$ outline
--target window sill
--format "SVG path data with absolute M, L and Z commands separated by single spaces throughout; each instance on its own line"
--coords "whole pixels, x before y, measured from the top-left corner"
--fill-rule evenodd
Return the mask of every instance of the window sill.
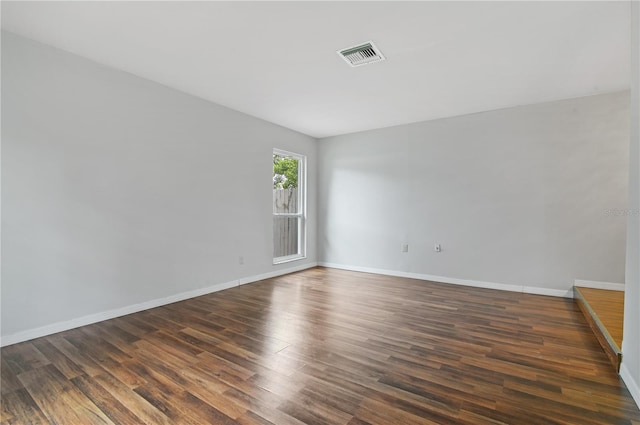
M 296 256 L 282 257 L 273 260 L 273 265 L 275 265 L 287 263 L 305 259 L 308 258 L 304 255 L 300 255 L 302 256 Z

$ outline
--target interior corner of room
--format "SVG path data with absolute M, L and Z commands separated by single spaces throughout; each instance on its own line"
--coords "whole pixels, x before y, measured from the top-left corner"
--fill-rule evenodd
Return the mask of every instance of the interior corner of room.
M 442 5 L 443 17 L 468 7 L 494 16 L 476 28 L 495 44 L 495 69 L 464 71 L 464 64 L 480 58 L 471 51 L 452 59 L 449 50 L 461 43 L 454 29 L 444 30 L 442 41 L 406 40 L 384 32 L 339 44 L 348 29 L 338 30 L 317 45 L 336 44 L 329 59 L 300 52 L 300 62 L 292 59 L 305 43 L 271 29 L 269 41 L 287 42 L 274 69 L 265 50 L 255 49 L 255 66 L 271 84 L 260 85 L 259 72 L 245 64 L 230 69 L 229 60 L 202 62 L 212 68 L 186 67 L 199 54 L 175 47 L 176 61 L 161 61 L 143 34 L 137 40 L 148 61 L 117 53 L 130 29 L 124 24 L 123 36 L 82 26 L 101 47 L 44 23 L 56 4 L 3 5 L 2 58 L 2 195 L 1 346 L 6 346 L 235 287 L 318 267 L 565 299 L 586 314 L 584 326 L 591 326 L 636 404 L 640 402 L 640 7 L 637 2 L 613 2 L 631 7 L 559 3 L 556 17 L 547 18 L 553 28 L 575 8 L 597 23 L 597 13 L 612 13 L 601 40 L 577 23 L 575 30 L 607 63 L 591 73 L 565 65 L 552 80 L 552 65 L 517 81 L 513 57 L 498 52 L 511 46 L 490 28 L 509 13 L 519 13 L 515 2 L 484 11 L 488 4 Z M 415 105 L 431 99 L 384 74 L 415 81 L 446 79 L 452 86 L 428 86 L 439 107 L 423 106 L 434 115 L 423 116 Z M 337 54 L 371 38 L 376 62 L 352 69 Z M 308 17 L 304 9 L 331 16 L 340 5 L 293 2 L 276 6 L 291 15 Z M 241 26 L 241 11 L 258 10 L 267 17 L 276 12 L 258 4 L 233 5 L 224 3 L 217 6 Z M 274 172 L 276 157 L 293 159 L 297 185 L 287 185 L 286 171 Z M 451 60 L 452 69 L 428 68 L 414 58 L 426 51 L 441 61 Z M 67 16 L 83 13 L 100 23 L 100 10 L 116 6 L 86 4 Z M 291 242 L 274 243 L 274 227 L 291 226 Z M 629 55 L 620 58 L 609 44 L 627 35 Z M 363 3 L 373 8 L 376 20 L 387 15 L 388 2 Z M 409 40 L 425 25 L 417 18 L 406 23 Z M 385 81 L 400 88 L 377 95 L 374 88 Z M 537 93 L 524 87 L 546 79 L 553 81 Z M 612 24 L 618 13 L 632 21 L 627 29 Z M 188 28 L 181 27 L 175 46 L 190 40 Z M 213 69 L 219 71 L 214 84 L 198 86 Z M 193 11 L 183 10 L 189 22 L 206 27 Z M 134 15 L 151 6 L 126 2 Z M 504 105 L 480 101 L 504 94 Z M 406 8 L 429 9 L 439 2 L 420 3 Z M 331 63 L 324 70 L 306 68 L 325 60 Z M 167 13 L 179 5 L 152 3 Z M 297 104 L 303 92 L 318 100 Z M 234 48 L 226 45 L 218 51 L 233 56 Z M 508 28 L 530 41 L 512 22 Z M 277 79 L 277 71 L 290 72 L 288 79 Z M 163 48 L 171 49 L 172 39 L 162 38 Z M 573 59 L 586 61 L 590 49 Z M 501 78 L 512 87 L 500 91 Z M 232 75 L 242 73 L 246 86 Z M 308 83 L 305 72 L 319 78 Z M 291 31 L 303 29 L 290 21 Z M 217 26 L 226 25 L 218 13 Z

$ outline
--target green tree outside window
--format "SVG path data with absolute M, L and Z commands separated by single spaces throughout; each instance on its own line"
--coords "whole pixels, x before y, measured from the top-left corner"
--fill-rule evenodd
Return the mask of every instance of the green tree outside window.
M 273 155 L 273 189 L 282 189 L 297 188 L 298 182 L 298 170 L 299 168 L 298 159 L 276 155 Z

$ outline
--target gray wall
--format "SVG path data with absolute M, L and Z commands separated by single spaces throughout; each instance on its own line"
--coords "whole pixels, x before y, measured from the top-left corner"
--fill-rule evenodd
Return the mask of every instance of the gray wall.
M 295 264 L 272 266 L 272 151 L 274 147 L 308 155 L 309 215 L 307 265 L 316 261 L 316 143 L 314 139 L 133 76 L 5 32 L 2 37 L 2 336 L 159 298 L 290 267 Z M 245 264 L 239 265 L 239 256 L 244 256 Z
M 624 283 L 626 218 L 621 212 L 627 208 L 629 117 L 629 92 L 610 94 L 494 111 L 328 138 L 319 140 L 319 256 L 321 262 L 337 265 L 430 275 L 450 278 L 567 291 L 576 279 Z M 434 243 L 442 244 L 442 253 L 433 252 Z M 402 243 L 409 243 L 409 253 L 401 253 Z
M 621 373 L 639 406 L 640 406 L 640 274 L 640 106 L 640 3 L 632 2 L 632 49 L 631 114 L 631 128 L 629 190 L 629 209 L 627 235 L 627 255 L 625 297 L 625 311 L 623 345 L 623 363 L 621 369 Z

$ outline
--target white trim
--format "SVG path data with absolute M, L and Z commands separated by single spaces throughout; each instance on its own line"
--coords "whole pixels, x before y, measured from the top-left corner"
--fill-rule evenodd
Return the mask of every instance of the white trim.
M 319 262 L 318 266 L 354 271 L 409 278 L 459 285 L 516 292 L 567 298 L 573 298 L 573 293 L 572 289 L 565 290 L 526 286 L 482 281 L 470 280 L 440 276 L 373 268 L 354 266 L 323 262 Z
M 620 375 L 626 385 L 636 404 L 640 409 L 640 387 L 629 371 L 624 362 L 624 353 L 623 356 L 623 362 L 620 368 Z
M 583 280 L 576 279 L 574 282 L 574 286 L 585 287 L 583 288 L 600 289 L 619 291 L 625 291 L 625 283 L 616 283 L 599 281 Z
M 168 304 L 238 286 L 238 282 L 234 280 L 229 282 L 222 283 L 202 288 L 144 302 L 89 315 L 40 327 L 27 330 L 4 336 L 1 339 L 0 346 L 5 346 L 60 332 L 71 329 L 122 316 Z
M 567 290 L 547 288 L 539 287 L 523 286 L 521 292 L 524 293 L 538 295 L 550 296 L 566 298 L 573 298 L 573 288 Z
M 188 291 L 165 297 L 89 315 L 36 328 L 31 329 L 0 337 L 0 346 L 2 347 L 64 331 L 106 320 L 177 302 L 234 287 L 248 283 L 290 273 L 317 266 L 317 263 L 308 263 L 297 267 L 285 268 L 269 273 L 242 278 L 197 289 Z
M 273 260 L 273 265 L 277 265 L 305 259 L 307 258 L 306 256 L 297 254 L 296 254 L 288 256 L 281 257 L 277 257 L 279 258 Z
M 313 262 L 300 265 L 262 274 L 238 279 L 238 285 L 242 285 L 279 276 L 296 272 L 304 270 L 318 266 L 318 262 Z
M 298 219 L 298 225 L 299 229 L 298 236 L 298 253 L 289 256 L 277 257 L 273 257 L 273 264 L 275 265 L 284 263 L 295 260 L 306 258 L 307 250 L 307 192 L 308 188 L 307 183 L 307 156 L 305 155 L 284 150 L 277 148 L 273 148 L 273 155 L 298 159 L 299 170 L 298 171 L 298 185 L 297 190 L 298 192 L 299 212 L 295 213 L 272 213 L 272 217 L 294 217 Z

